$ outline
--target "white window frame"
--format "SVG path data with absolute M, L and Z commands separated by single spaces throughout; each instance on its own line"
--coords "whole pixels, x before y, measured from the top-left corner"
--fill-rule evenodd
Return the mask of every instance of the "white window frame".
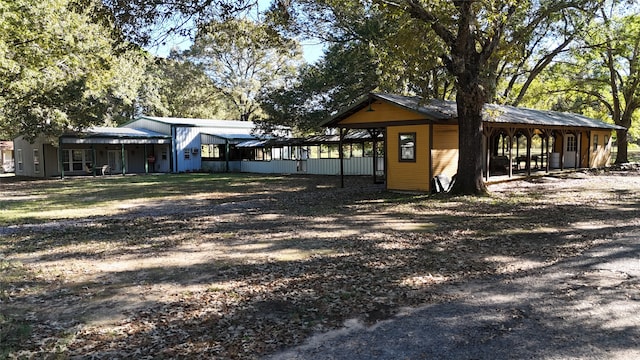
M 577 137 L 573 135 L 569 135 L 571 136 L 567 136 L 567 142 L 566 151 L 569 152 L 577 152 Z
M 39 149 L 33 149 L 33 161 L 34 173 L 40 173 L 40 154 Z
M 18 172 L 22 173 L 24 170 L 23 158 L 23 154 L 22 149 L 16 149 L 16 169 L 15 167 L 16 172 Z
M 91 149 L 63 149 L 62 165 L 64 172 L 85 172 L 85 166 L 91 168 L 93 165 L 93 154 Z M 75 161 L 73 157 L 75 151 L 81 152 L 81 159 Z M 78 169 L 74 169 L 74 164 L 79 163 L 80 165 Z

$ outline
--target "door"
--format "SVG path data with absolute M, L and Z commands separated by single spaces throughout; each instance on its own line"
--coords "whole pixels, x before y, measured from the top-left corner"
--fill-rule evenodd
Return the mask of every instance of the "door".
M 122 155 L 121 151 L 117 150 L 109 150 L 108 153 L 108 164 L 112 173 L 118 173 L 122 172 Z
M 577 140 L 575 136 L 571 134 L 566 134 L 564 144 L 565 144 L 564 155 L 564 168 L 572 168 L 576 166 L 576 157 L 578 145 Z

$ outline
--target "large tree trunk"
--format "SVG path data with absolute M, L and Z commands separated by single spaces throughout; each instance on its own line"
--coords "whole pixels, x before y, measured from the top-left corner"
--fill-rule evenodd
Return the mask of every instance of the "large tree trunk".
M 457 107 L 459 127 L 459 148 L 458 171 L 455 183 L 452 189 L 452 193 L 456 194 L 475 195 L 487 194 L 487 190 L 483 180 L 483 149 L 482 112 L 485 101 L 485 95 L 482 87 L 474 80 L 473 85 L 467 86 L 458 86 L 457 95 Z
M 627 130 L 616 130 L 617 152 L 615 162 L 615 164 L 622 164 L 628 162 L 628 147 Z

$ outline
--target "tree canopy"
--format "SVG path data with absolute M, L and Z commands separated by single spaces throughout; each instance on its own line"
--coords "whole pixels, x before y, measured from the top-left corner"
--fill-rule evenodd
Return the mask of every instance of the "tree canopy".
M 400 29 L 407 28 L 412 31 L 400 32 L 403 38 L 396 37 L 396 48 L 385 32 L 371 40 L 393 55 L 389 58 L 422 60 L 428 68 L 435 68 L 440 64 L 454 80 L 460 132 L 458 174 L 453 191 L 464 194 L 477 194 L 486 192 L 482 177 L 482 111 L 484 104 L 495 98 L 499 81 L 508 59 L 518 59 L 517 51 L 535 53 L 536 46 L 543 45 L 542 37 L 536 33 L 544 23 L 549 31 L 561 32 L 549 19 L 567 19 L 570 14 L 587 14 L 594 11 L 599 2 L 590 0 L 521 2 L 510 0 L 472 1 L 437 1 L 403 0 L 394 2 L 386 1 L 371 1 L 293 0 L 286 6 L 273 6 L 275 23 L 290 31 L 297 32 L 308 32 L 310 28 L 330 39 L 352 36 L 361 24 L 370 24 L 370 19 L 394 22 Z M 581 27 L 570 21 L 566 21 L 566 40 L 571 39 L 573 32 Z M 395 64 L 397 69 L 406 68 L 401 61 L 386 61 L 385 64 Z M 421 55 L 413 50 L 429 47 L 429 54 Z M 516 63 L 513 67 L 515 75 L 522 71 Z M 559 46 L 548 55 L 562 51 L 563 46 Z M 294 26 L 286 26 L 293 22 Z M 540 65 L 545 66 L 544 60 Z
M 232 112 L 241 120 L 246 121 L 259 119 L 261 115 L 260 97 L 266 93 L 282 87 L 292 78 L 296 68 L 301 62 L 301 51 L 297 42 L 283 37 L 272 31 L 265 25 L 246 19 L 230 19 L 228 20 L 211 22 L 200 28 L 191 48 L 182 54 L 183 58 L 200 67 L 209 77 L 215 86 L 232 107 Z
M 82 9 L 69 0 L 49 0 L 45 1 L 16 0 L 0 2 L 0 13 L 4 14 L 0 20 L 0 119 L 0 132 L 5 136 L 11 138 L 19 134 L 32 138 L 40 134 L 53 135 L 70 128 L 80 128 L 104 122 L 106 117 L 122 116 L 123 107 L 130 103 L 135 92 L 130 85 L 130 77 L 141 72 L 136 58 L 142 55 L 136 50 L 119 44 L 113 39 L 111 30 L 101 24 L 93 22 L 92 13 L 95 9 L 90 6 Z

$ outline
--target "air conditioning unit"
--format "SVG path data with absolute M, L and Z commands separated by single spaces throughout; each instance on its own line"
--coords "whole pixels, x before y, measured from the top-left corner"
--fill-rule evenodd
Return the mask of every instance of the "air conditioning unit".
M 197 155 L 199 151 L 199 149 L 195 147 L 191 149 L 191 153 L 195 155 Z

